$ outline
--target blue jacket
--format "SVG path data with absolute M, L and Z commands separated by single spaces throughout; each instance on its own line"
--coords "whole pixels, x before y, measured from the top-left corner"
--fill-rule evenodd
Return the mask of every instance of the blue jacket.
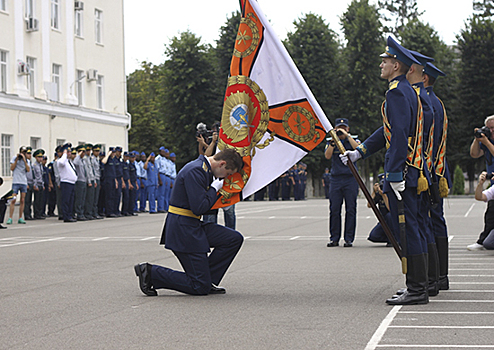
M 217 200 L 217 194 L 215 189 L 210 186 L 213 180 L 213 175 L 210 165 L 205 156 L 201 155 L 197 159 L 186 164 L 180 171 L 177 176 L 170 198 L 170 206 L 190 210 L 195 216 L 200 216 L 208 212 Z M 169 212 L 164 226 L 161 239 L 160 244 L 165 244 L 165 248 L 175 251 L 187 253 L 201 253 L 210 251 L 210 247 L 203 227 L 211 224 L 203 222 L 199 219 L 187 216 L 175 214 Z

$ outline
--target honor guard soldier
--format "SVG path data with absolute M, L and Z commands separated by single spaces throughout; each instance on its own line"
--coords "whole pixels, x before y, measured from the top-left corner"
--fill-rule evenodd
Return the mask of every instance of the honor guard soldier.
M 34 152 L 34 156 L 35 160 L 32 164 L 33 180 L 34 204 L 34 219 L 45 219 L 42 215 L 43 211 L 44 184 L 43 177 L 44 171 L 42 163 L 43 156 L 45 152 L 43 149 L 39 149 Z
M 330 187 L 329 199 L 330 203 L 330 225 L 329 229 L 330 233 L 329 241 L 326 247 L 334 247 L 339 245 L 342 227 L 341 222 L 341 215 L 343 200 L 345 205 L 344 247 L 352 247 L 355 238 L 356 222 L 356 204 L 359 189 L 358 185 L 349 168 L 343 164 L 339 156 L 340 152 L 334 140 L 330 140 L 326 146 L 325 155 L 326 160 L 332 159 L 331 176 L 332 181 Z M 353 150 L 358 147 L 359 143 L 349 133 L 350 129 L 348 119 L 344 118 L 340 118 L 336 120 L 335 127 L 337 134 L 345 149 L 349 150 Z
M 114 147 L 110 147 L 108 152 L 102 162 L 105 166 L 104 165 L 105 181 L 104 185 L 105 191 L 105 209 L 106 217 L 113 218 L 117 217 L 113 203 L 115 198 L 117 197 L 117 188 L 120 186 L 116 176 L 116 153 Z
M 46 164 L 47 164 L 47 156 L 43 155 L 42 161 L 43 169 L 43 180 L 44 184 L 43 203 L 42 215 L 45 219 L 46 217 L 46 210 L 50 193 L 50 192 L 53 187 L 53 186 L 50 180 L 49 170 Z
M 407 291 L 401 295 L 385 300 L 389 305 L 428 304 L 427 243 L 425 237 L 420 236 L 418 217 L 419 198 L 418 193 L 427 187 L 427 181 L 420 176 L 423 166 L 422 148 L 423 116 L 420 99 L 406 78 L 406 74 L 413 63 L 421 65 L 409 52 L 389 36 L 386 49 L 382 55 L 381 70 L 381 78 L 389 80 L 389 88 L 386 94 L 386 98 L 382 106 L 383 126 L 377 130 L 354 151 L 347 151 L 341 157 L 344 163 L 368 157 L 386 146 L 386 151 L 384 167 L 385 179 L 383 187 L 383 191 L 388 197 L 394 232 L 400 232 L 398 218 L 398 207 L 404 206 L 404 216 L 406 232 L 400 239 L 403 254 L 407 258 L 406 281 Z
M 436 81 L 439 76 L 445 76 L 445 74 L 431 63 L 427 63 L 424 70 L 424 85 L 429 95 L 433 107 L 434 115 L 434 136 L 433 145 L 434 169 L 438 178 L 440 199 L 438 205 L 430 210 L 432 225 L 436 243 L 439 261 L 439 290 L 449 290 L 448 270 L 449 248 L 447 229 L 444 213 L 443 198 L 447 197 L 451 183 L 451 179 L 446 157 L 446 149 L 448 120 L 446 111 L 443 102 L 434 94 L 433 87 Z
M 155 163 L 155 155 L 153 151 L 148 157 L 144 164 L 144 168 L 147 174 L 146 187 L 146 191 L 149 204 L 149 214 L 153 214 L 157 213 L 156 206 L 156 201 L 155 197 L 156 189 L 158 185 L 158 169 Z
M 139 285 L 142 292 L 149 296 L 157 296 L 157 289 L 169 289 L 193 295 L 224 294 L 226 290 L 218 286 L 242 245 L 243 237 L 239 232 L 221 225 L 201 222 L 201 216 L 210 210 L 218 198 L 216 193 L 223 185 L 222 179 L 240 170 L 243 165 L 241 156 L 234 149 L 228 149 L 208 157 L 201 155 L 195 160 L 185 165 L 178 174 L 171 196 L 169 210 L 164 227 L 160 244 L 164 244 L 165 248 L 173 251 L 183 268 L 184 272 L 173 270 L 165 267 L 143 263 L 135 265 L 134 269 L 139 279 Z

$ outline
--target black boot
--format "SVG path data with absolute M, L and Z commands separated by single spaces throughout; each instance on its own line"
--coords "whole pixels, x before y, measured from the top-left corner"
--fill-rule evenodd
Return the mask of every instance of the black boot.
M 429 281 L 428 290 L 429 296 L 437 296 L 439 293 L 439 261 L 436 243 L 428 243 L 428 283 Z
M 448 270 L 449 248 L 449 242 L 447 236 L 436 236 L 435 239 L 438 253 L 439 269 L 439 290 L 448 290 L 449 288 Z
M 427 304 L 429 300 L 428 297 L 428 287 L 427 254 L 421 254 L 417 255 L 408 256 L 407 263 L 407 268 L 406 281 L 407 289 L 405 293 L 394 298 L 388 299 L 385 302 L 390 305 L 404 305 Z

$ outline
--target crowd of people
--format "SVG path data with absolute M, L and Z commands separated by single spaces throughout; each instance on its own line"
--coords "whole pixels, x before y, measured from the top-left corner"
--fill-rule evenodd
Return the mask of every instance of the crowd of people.
M 48 159 L 43 148 L 33 151 L 31 147 L 20 146 L 19 153 L 11 159 L 12 183 L 12 192 L 9 201 L 9 213 L 6 225 L 14 224 L 14 216 L 16 201 L 19 205 L 18 225 L 30 220 L 42 220 L 48 217 L 57 217 L 65 222 L 72 222 L 129 216 L 138 216 L 137 212 L 164 213 L 168 212 L 169 200 L 176 175 L 176 155 L 164 147 L 160 147 L 157 157 L 153 151 L 148 155 L 136 151 L 122 152 L 122 147 L 110 147 L 107 153 L 101 151 L 101 144 L 85 144 L 74 147 L 69 143 L 56 147 L 53 160 L 47 164 Z

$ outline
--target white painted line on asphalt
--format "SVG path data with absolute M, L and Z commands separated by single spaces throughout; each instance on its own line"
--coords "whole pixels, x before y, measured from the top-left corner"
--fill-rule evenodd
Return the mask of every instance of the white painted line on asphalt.
M 491 269 L 486 269 L 474 268 L 476 269 L 470 268 L 463 268 L 465 269 L 459 268 L 455 268 L 457 269 L 449 269 L 449 271 L 492 271 L 492 267 Z
M 140 239 L 141 241 L 145 241 L 150 240 L 157 238 L 158 237 L 153 236 L 152 237 L 148 237 Z
M 98 238 L 92 239 L 92 241 L 100 241 L 109 239 L 111 237 L 102 237 Z
M 301 237 L 299 236 L 295 236 L 289 239 L 290 240 L 295 240 Z
M 476 349 L 485 348 L 494 348 L 494 345 L 443 345 L 429 344 L 425 345 L 419 344 L 388 344 L 384 345 L 378 345 L 379 348 L 390 348 L 394 349 L 403 348 L 429 348 L 427 349 L 434 348 L 472 348 Z
M 435 326 L 431 325 L 425 326 L 415 326 L 397 325 L 395 326 L 390 326 L 387 328 L 417 328 L 421 329 L 422 328 L 443 329 L 494 329 L 494 326 Z
M 277 218 L 275 216 L 272 216 L 268 217 L 268 219 L 272 219 Z
M 467 217 L 472 210 L 475 205 L 475 203 L 473 203 L 465 214 L 464 217 Z
M 448 238 L 448 242 L 451 242 L 454 237 L 455 236 L 449 236 Z
M 472 260 L 474 261 L 479 260 L 483 260 L 492 261 L 492 256 L 477 256 L 479 257 L 462 258 L 450 257 L 450 261 L 454 260 L 455 261 L 461 261 Z
M 6 238 L 1 238 L 0 241 L 5 240 L 14 240 L 22 238 L 23 237 L 8 237 Z
M 494 314 L 494 312 L 480 311 L 479 312 L 469 311 L 401 311 L 400 314 L 487 314 Z M 441 293 L 443 292 L 442 290 Z
M 17 243 L 0 245 L 0 248 L 4 247 L 8 247 L 22 245 L 29 244 L 46 242 L 60 240 L 66 238 L 64 237 L 56 237 L 58 238 L 46 239 L 33 241 L 19 242 Z
M 246 236 L 245 238 L 244 236 L 244 240 L 246 240 L 252 238 L 250 236 Z
M 441 293 L 494 293 L 494 290 L 441 290 Z
M 306 219 L 307 217 L 308 216 L 304 216 L 300 217 L 300 219 Z
M 494 264 L 480 263 L 450 263 L 450 265 L 475 265 L 490 266 L 494 265 Z
M 494 277 L 494 275 L 448 275 L 451 277 Z
M 429 300 L 429 302 L 436 303 L 494 303 L 494 300 Z
M 364 350 L 372 350 L 376 349 L 379 345 L 378 345 L 384 334 L 399 311 L 402 307 L 403 306 L 394 306 L 390 311 L 386 317 L 384 319 L 368 343 Z
M 450 281 L 450 284 L 458 284 L 475 285 L 492 284 L 494 284 L 494 282 L 456 282 Z

